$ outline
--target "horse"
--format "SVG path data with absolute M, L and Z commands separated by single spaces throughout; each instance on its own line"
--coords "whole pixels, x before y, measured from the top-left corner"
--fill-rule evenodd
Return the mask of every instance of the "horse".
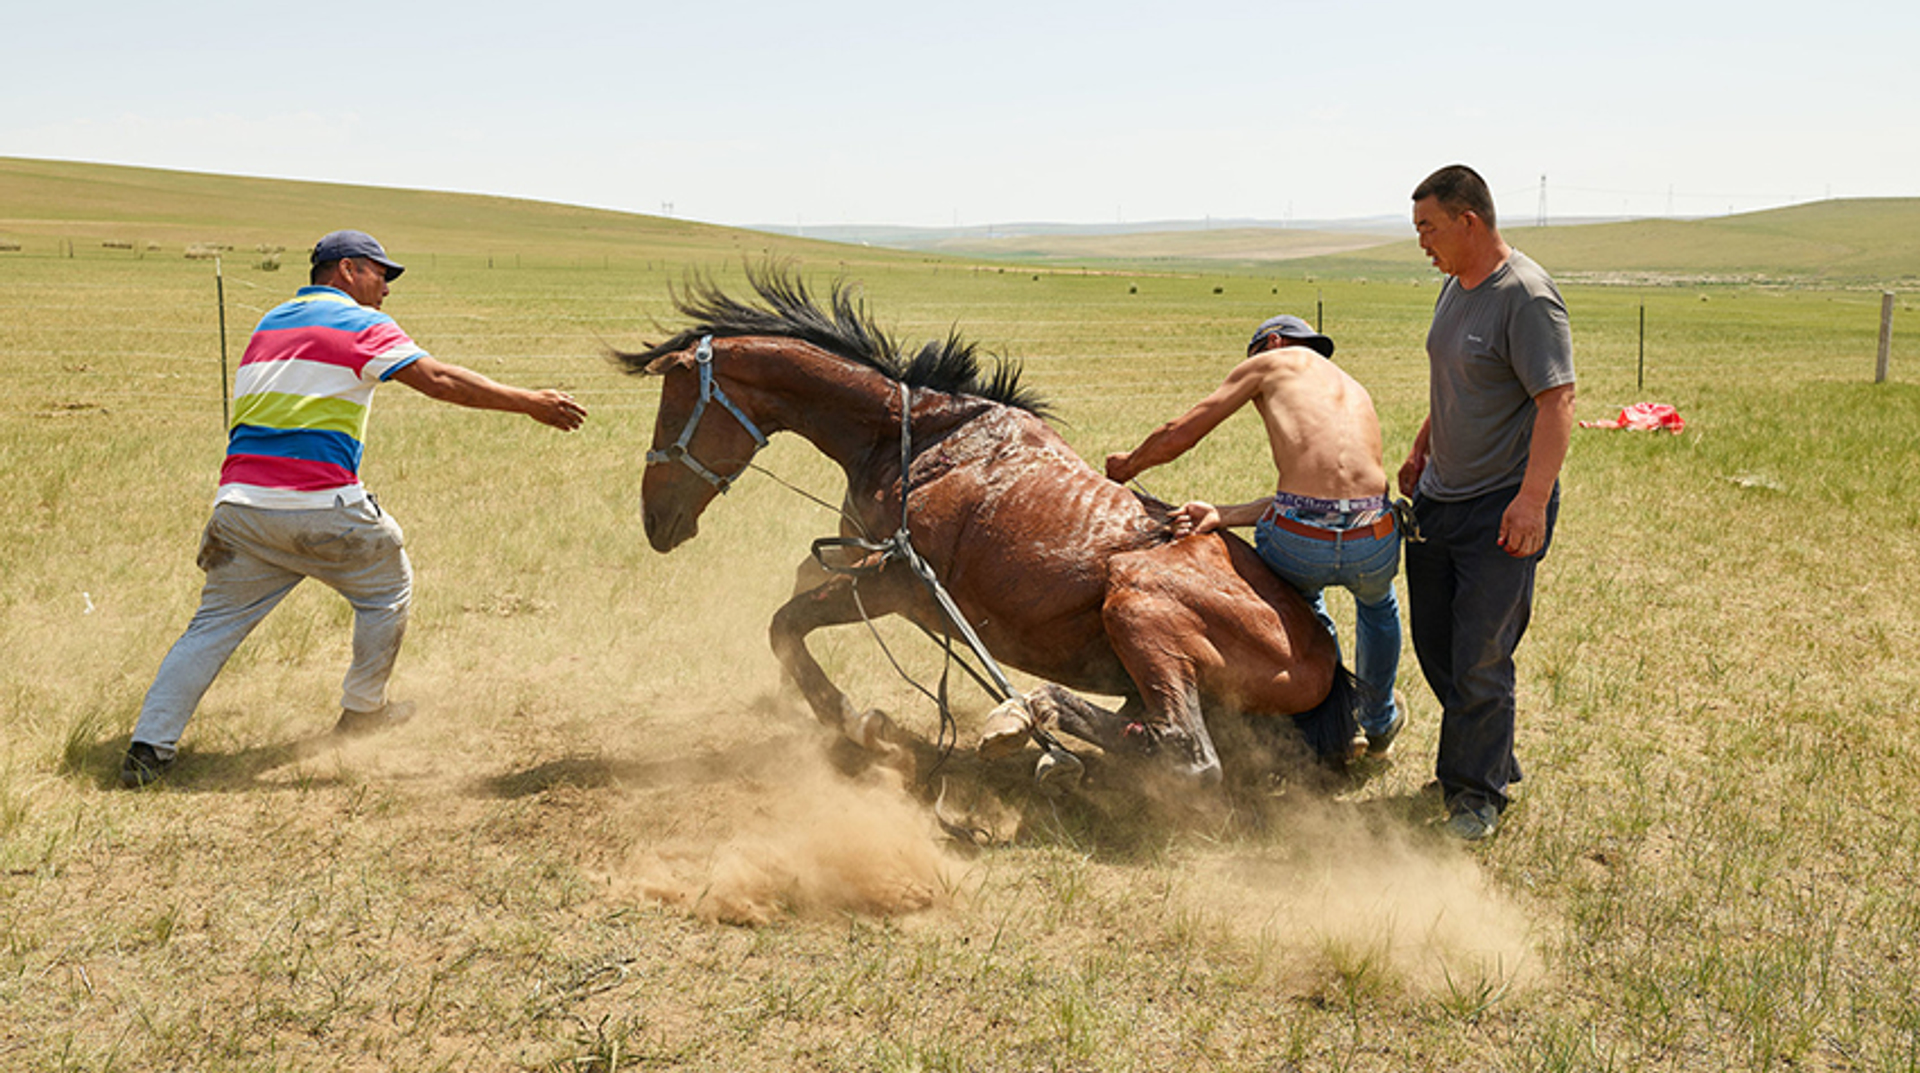
M 709 278 L 695 277 L 674 293 L 675 308 L 692 323 L 656 346 L 611 355 L 628 373 L 662 378 L 661 395 L 642 485 L 643 528 L 653 549 L 666 554 L 696 536 L 701 513 L 745 471 L 768 436 L 789 431 L 806 439 L 845 471 L 842 536 L 861 539 L 899 528 L 991 656 L 1044 681 L 1011 710 L 1003 704 L 981 744 L 982 756 L 1004 755 L 1059 730 L 1106 752 L 1205 786 L 1219 783 L 1223 769 L 1207 720 L 1234 712 L 1259 725 L 1290 716 L 1309 750 L 1330 766 L 1343 764 L 1356 731 L 1354 679 L 1340 665 L 1335 642 L 1297 591 L 1274 575 L 1245 541 L 1227 532 L 1174 537 L 1168 505 L 1133 492 L 1094 471 L 1047 422 L 1048 407 L 1021 379 L 1021 366 L 996 355 L 989 370 L 956 329 L 909 354 L 881 329 L 845 282 L 835 282 L 825 307 L 791 271 L 771 266 L 747 271 L 760 303 L 736 301 Z M 812 630 L 900 614 L 934 635 L 953 633 L 934 591 L 879 542 L 866 542 L 862 566 L 795 593 L 773 616 L 768 633 L 775 654 L 819 721 L 872 750 L 900 735 L 885 713 L 860 709 L 828 678 L 805 644 Z M 1118 711 L 1101 708 L 1073 691 L 1123 698 Z

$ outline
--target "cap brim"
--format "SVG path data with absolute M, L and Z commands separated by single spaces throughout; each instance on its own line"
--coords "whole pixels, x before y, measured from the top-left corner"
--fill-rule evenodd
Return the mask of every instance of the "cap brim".
M 1290 345 L 1303 346 L 1314 350 L 1330 360 L 1336 347 L 1332 339 L 1323 335 L 1314 335 L 1306 337 L 1291 336 L 1278 331 L 1272 331 L 1257 337 L 1248 344 L 1249 353 L 1273 338 L 1282 338 Z

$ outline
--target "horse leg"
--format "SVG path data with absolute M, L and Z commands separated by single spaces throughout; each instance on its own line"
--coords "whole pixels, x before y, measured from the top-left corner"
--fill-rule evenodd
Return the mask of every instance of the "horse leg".
M 817 588 L 838 575 L 832 571 L 815 555 L 810 554 L 802 559 L 795 569 L 795 580 L 792 592 L 796 595 Z M 844 537 L 852 537 L 862 535 L 848 519 L 855 519 L 854 506 L 850 493 L 843 496 L 840 514 L 843 520 L 839 534 Z
M 987 721 L 978 750 L 982 758 L 992 760 L 1014 753 L 1030 740 L 1035 729 L 1060 732 L 1097 746 L 1112 756 L 1143 759 L 1156 756 L 1167 746 L 1204 757 L 1212 755 L 1212 746 L 1199 713 L 1198 690 L 1190 691 L 1180 705 L 1187 713 L 1176 725 L 1198 724 L 1201 728 L 1200 741 L 1194 742 L 1186 736 L 1160 729 L 1166 721 L 1156 721 L 1141 698 L 1130 695 L 1117 711 L 1104 708 L 1056 684 L 1043 683 L 1024 696 L 1024 705 L 1011 702 L 999 706 Z M 1212 779 L 1202 771 L 1188 771 L 1206 782 Z
M 812 556 L 807 556 L 795 568 L 792 594 L 797 595 L 815 589 L 824 584 L 835 575 L 827 570 Z
M 1028 702 L 1037 724 L 1044 728 L 1057 730 L 1116 754 L 1142 750 L 1147 744 L 1141 730 L 1145 708 L 1136 697 L 1128 697 L 1118 711 L 1107 710 L 1054 683 L 1044 683 L 1027 695 Z
M 770 643 L 789 678 L 797 684 L 817 720 L 867 749 L 879 751 L 899 737 L 890 719 L 878 709 L 860 710 L 828 678 L 808 649 L 804 638 L 816 629 L 861 621 L 863 603 L 867 617 L 878 618 L 902 610 L 896 588 L 881 575 L 871 575 L 857 602 L 854 593 L 854 578 L 835 574 L 814 587 L 798 592 L 776 611 L 769 628 Z
M 1139 691 L 1141 717 L 1124 730 L 1138 739 L 1133 751 L 1152 755 L 1175 774 L 1207 787 L 1222 780 L 1222 768 L 1200 704 L 1199 665 L 1219 657 L 1208 647 L 1206 626 L 1179 583 L 1185 575 L 1145 556 L 1116 556 L 1109 564 L 1109 587 L 1101 616 L 1110 645 Z
M 1014 700 L 998 706 L 985 722 L 978 754 L 989 760 L 1015 753 L 1027 743 L 1035 728 L 1056 729 L 1118 756 L 1152 757 L 1170 766 L 1174 773 L 1211 787 L 1222 779 L 1221 765 L 1204 717 L 1196 678 L 1181 654 L 1168 649 L 1166 626 L 1156 612 L 1143 614 L 1140 600 L 1118 609 L 1111 600 L 1104 612 L 1110 641 L 1141 694 L 1129 696 L 1118 711 L 1107 710 L 1053 683 L 1044 683 L 1024 697 L 1024 705 Z
M 1108 713 L 1089 704 L 1083 707 L 1110 719 L 1108 727 L 1089 725 L 1089 729 L 1111 732 L 1111 722 L 1117 722 L 1120 739 L 1119 753 L 1153 758 L 1179 776 L 1205 787 L 1215 786 L 1222 780 L 1222 767 L 1204 717 L 1197 684 L 1191 677 L 1176 675 L 1148 677 L 1142 699 L 1123 707 L 1119 713 Z

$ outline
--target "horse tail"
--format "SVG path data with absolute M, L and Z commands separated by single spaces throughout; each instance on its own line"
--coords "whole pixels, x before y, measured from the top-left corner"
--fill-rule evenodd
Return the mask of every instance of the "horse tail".
M 1353 742 L 1359 728 L 1358 715 L 1366 688 L 1344 664 L 1335 663 L 1334 678 L 1326 697 L 1317 705 L 1292 717 L 1304 741 L 1317 759 L 1331 767 L 1343 767 L 1352 755 Z

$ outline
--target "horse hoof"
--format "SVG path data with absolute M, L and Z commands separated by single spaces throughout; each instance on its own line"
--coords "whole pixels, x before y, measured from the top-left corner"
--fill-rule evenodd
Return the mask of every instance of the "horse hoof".
M 1042 753 L 1036 764 L 1034 775 L 1035 780 L 1044 791 L 1057 792 L 1078 787 L 1084 775 L 1084 764 L 1076 755 L 1063 749 L 1050 749 Z
M 1024 706 L 1017 698 L 1002 703 L 988 715 L 977 750 L 979 756 L 984 760 L 996 760 L 1012 755 L 1025 747 L 1031 736 L 1032 722 Z
M 897 732 L 889 716 L 877 709 L 870 709 L 860 715 L 849 729 L 849 737 L 863 748 L 875 752 L 886 751 L 897 739 Z

